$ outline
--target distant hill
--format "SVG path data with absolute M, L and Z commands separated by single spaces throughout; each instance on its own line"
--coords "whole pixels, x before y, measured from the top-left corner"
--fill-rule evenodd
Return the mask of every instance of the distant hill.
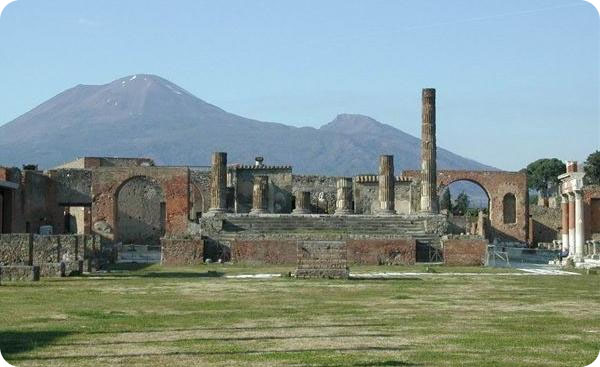
M 360 173 L 377 172 L 377 156 L 384 154 L 394 154 L 397 173 L 404 169 L 418 169 L 420 165 L 420 139 L 363 115 L 342 114 L 320 128 L 287 126 L 283 124 L 253 120 L 229 113 L 196 97 L 182 88 L 160 77 L 152 75 L 132 75 L 104 85 L 78 85 L 61 93 L 14 120 L 0 127 L 0 165 L 19 165 L 27 163 L 37 163 L 43 168 L 49 168 L 82 156 L 150 157 L 160 164 L 183 165 L 208 165 L 212 151 L 228 151 L 228 162 L 251 162 L 256 155 L 264 155 L 266 164 L 292 164 L 295 173 L 306 173 L 336 175 L 354 175 Z M 443 169 L 466 169 L 481 170 L 493 168 L 438 147 L 438 168 Z

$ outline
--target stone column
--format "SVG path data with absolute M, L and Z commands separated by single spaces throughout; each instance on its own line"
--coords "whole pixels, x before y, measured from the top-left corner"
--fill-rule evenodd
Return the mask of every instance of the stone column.
M 268 184 L 268 176 L 254 176 L 253 193 L 253 205 L 250 214 L 263 214 L 267 212 L 267 208 L 268 200 L 267 202 Z
M 568 228 L 569 240 L 569 256 L 576 256 L 575 235 L 575 200 L 574 193 L 570 192 L 568 194 L 568 210 L 569 224 Z
M 422 141 L 421 156 L 421 211 L 429 213 L 438 213 L 437 187 L 436 146 L 436 90 L 429 88 L 422 91 L 422 133 L 421 137 Z
M 311 213 L 310 208 L 310 192 L 306 191 L 301 191 L 303 192 L 297 192 L 295 198 L 296 198 L 295 202 L 296 206 L 294 210 L 293 209 L 293 214 L 309 214 Z
M 223 152 L 214 152 L 212 155 L 211 192 L 211 205 L 208 213 L 222 213 L 226 211 L 226 192 L 227 170 L 227 153 Z
M 583 201 L 583 196 L 581 190 L 577 190 L 575 193 L 575 237 L 576 257 L 581 260 L 586 255 L 584 248 L 585 241 L 584 224 Z
M 563 252 L 569 248 L 569 211 L 568 196 L 565 194 L 561 194 L 561 204 L 562 222 L 561 220 L 562 226 L 561 232 L 562 246 Z
M 379 210 L 377 214 L 390 215 L 396 214 L 395 211 L 395 182 L 393 156 L 391 155 L 380 155 L 379 168 L 378 185 L 379 191 L 378 195 L 379 201 Z
M 337 179 L 336 185 L 337 189 L 336 194 L 336 206 L 335 215 L 347 215 L 352 214 L 352 178 L 346 177 L 342 177 Z

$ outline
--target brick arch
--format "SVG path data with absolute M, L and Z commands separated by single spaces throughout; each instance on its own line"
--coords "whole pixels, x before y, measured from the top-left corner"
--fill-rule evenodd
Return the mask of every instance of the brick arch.
M 489 171 L 445 170 L 439 170 L 437 173 L 437 180 L 438 192 L 452 183 L 458 181 L 469 181 L 477 184 L 482 187 L 488 196 L 489 200 L 489 215 L 491 231 L 491 237 L 501 240 L 527 242 L 528 238 L 528 216 L 529 218 L 527 179 L 526 174 L 521 172 Z M 505 195 L 509 193 L 515 195 L 515 215 L 516 219 L 514 223 L 504 223 L 503 203 Z M 410 177 L 415 181 L 420 181 L 421 177 L 420 171 L 405 171 L 402 176 Z
M 159 182 L 153 178 L 142 175 L 137 175 L 128 178 L 121 183 L 115 191 L 114 207 L 115 213 L 115 222 L 114 231 L 117 239 L 126 243 L 134 243 L 140 245 L 160 245 L 160 239 L 164 234 L 166 223 L 166 205 L 165 190 Z
M 486 195 L 488 199 L 488 209 L 491 210 L 491 203 L 492 205 L 490 193 L 488 191 L 482 184 L 474 180 L 470 179 L 457 179 L 457 180 L 443 184 L 439 184 L 437 188 L 438 201 L 440 199 L 445 190 L 449 188 L 449 186 L 453 184 L 454 183 L 464 181 L 469 182 L 476 185 L 477 186 L 482 189 L 482 190 Z
M 527 242 L 528 224 L 528 202 L 527 179 L 525 173 L 516 172 L 494 171 L 465 171 L 443 170 L 438 172 L 437 178 L 438 182 L 438 188 L 449 185 L 454 182 L 464 180 L 476 183 L 484 189 L 488 196 L 489 202 L 490 223 L 492 231 L 491 236 L 500 240 L 514 240 L 523 242 Z M 505 223 L 504 216 L 504 199 L 507 194 L 514 194 L 515 202 L 515 222 Z
M 178 167 L 139 167 L 108 167 L 95 169 L 92 176 L 92 219 L 93 231 L 109 241 L 118 240 L 117 215 L 118 207 L 117 203 L 119 190 L 128 182 L 135 177 L 147 177 L 160 186 L 164 194 L 165 208 L 165 235 L 178 235 L 186 232 L 188 227 L 188 219 L 190 203 L 190 177 L 188 168 Z

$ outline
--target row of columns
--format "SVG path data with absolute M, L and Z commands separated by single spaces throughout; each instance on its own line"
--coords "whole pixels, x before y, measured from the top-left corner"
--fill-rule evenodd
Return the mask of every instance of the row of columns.
M 585 256 L 585 241 L 584 224 L 583 201 L 583 197 L 581 189 L 561 194 L 562 224 L 562 229 L 561 234 L 563 251 L 569 250 L 569 255 L 580 259 Z

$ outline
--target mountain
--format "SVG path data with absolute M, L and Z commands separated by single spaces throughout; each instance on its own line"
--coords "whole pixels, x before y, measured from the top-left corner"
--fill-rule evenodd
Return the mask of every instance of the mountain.
M 351 175 L 377 172 L 377 157 L 381 154 L 394 154 L 397 173 L 403 169 L 418 169 L 420 164 L 420 140 L 393 127 L 379 122 L 367 116 L 343 114 L 319 128 L 287 126 L 283 124 L 253 120 L 229 113 L 196 97 L 182 88 L 162 78 L 152 75 L 132 75 L 104 85 L 79 85 L 63 92 L 14 120 L 0 127 L 0 165 L 38 164 L 43 168 L 49 168 L 83 156 L 153 157 L 158 164 L 183 165 L 209 165 L 211 151 L 228 151 L 228 162 L 252 162 L 256 155 L 264 155 L 266 164 L 292 164 L 295 173 L 307 173 L 337 175 Z M 438 168 L 443 169 L 494 169 L 438 147 Z

